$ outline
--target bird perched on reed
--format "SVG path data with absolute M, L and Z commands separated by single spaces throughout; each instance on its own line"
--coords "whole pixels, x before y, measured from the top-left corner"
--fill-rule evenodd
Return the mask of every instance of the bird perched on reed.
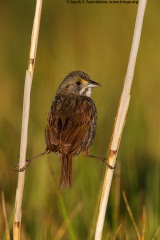
M 55 96 L 52 103 L 48 116 L 48 121 L 45 130 L 46 150 L 42 153 L 38 155 L 31 159 L 26 160 L 26 165 L 17 171 L 24 171 L 25 169 L 32 161 L 40 156 L 53 152 L 57 154 L 61 161 L 62 166 L 61 170 L 60 187 L 72 187 L 72 159 L 79 154 L 82 153 L 86 156 L 99 159 L 106 162 L 106 158 L 99 157 L 90 155 L 89 150 L 96 133 L 96 129 L 97 113 L 96 107 L 91 97 L 92 88 L 101 86 L 100 84 L 95 82 L 85 73 L 81 71 L 73 71 L 67 75 L 59 86 Z M 112 167 L 107 163 L 110 168 Z M 16 168 L 19 168 L 18 164 Z

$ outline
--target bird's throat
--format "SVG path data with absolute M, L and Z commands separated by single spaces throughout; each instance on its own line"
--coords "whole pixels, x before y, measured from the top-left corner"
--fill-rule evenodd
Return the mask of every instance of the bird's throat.
M 82 88 L 80 91 L 80 95 L 86 96 L 89 97 L 91 96 L 92 90 L 91 88 Z

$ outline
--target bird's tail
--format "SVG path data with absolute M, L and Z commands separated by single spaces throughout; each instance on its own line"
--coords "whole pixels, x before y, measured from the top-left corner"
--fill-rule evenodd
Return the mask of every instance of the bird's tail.
M 61 173 L 60 184 L 61 188 L 66 187 L 70 188 L 72 185 L 72 156 L 70 155 L 63 154 L 62 157 L 62 162 Z

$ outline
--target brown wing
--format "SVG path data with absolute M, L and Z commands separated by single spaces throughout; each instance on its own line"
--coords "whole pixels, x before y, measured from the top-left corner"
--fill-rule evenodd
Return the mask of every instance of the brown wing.
M 94 107 L 93 109 L 91 102 L 87 99 L 89 98 L 82 98 L 82 97 L 78 99 L 78 101 L 74 99 L 72 99 L 72 104 L 67 103 L 67 101 L 61 101 L 57 106 L 57 102 L 53 102 L 50 114 L 49 112 L 47 130 L 51 145 L 57 146 L 58 151 L 63 153 L 68 154 L 74 151 L 76 154 L 76 149 L 78 149 L 85 136 L 86 135 L 88 130 L 91 123 L 92 116 L 94 115 Z M 53 106 L 54 103 L 55 106 Z

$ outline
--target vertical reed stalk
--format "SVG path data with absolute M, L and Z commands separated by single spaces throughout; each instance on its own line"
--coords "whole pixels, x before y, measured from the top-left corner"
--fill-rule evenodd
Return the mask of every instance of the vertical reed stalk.
M 140 0 L 138 6 L 138 8 L 136 20 L 134 32 L 132 44 L 128 66 L 126 76 L 124 81 L 124 85 L 121 96 L 117 113 L 114 126 L 110 144 L 110 149 L 108 157 L 108 162 L 111 166 L 115 166 L 117 156 L 121 138 L 126 119 L 126 117 L 129 105 L 131 88 L 133 80 L 134 72 L 136 61 L 139 45 L 141 34 L 144 16 L 147 0 Z M 105 215 L 108 201 L 111 184 L 113 175 L 113 170 L 107 168 L 105 174 L 105 176 L 102 191 L 98 216 L 95 234 L 95 240 L 100 240 L 102 237 L 102 233 L 104 222 Z
M 25 80 L 24 93 L 23 104 L 22 123 L 21 138 L 20 149 L 19 168 L 20 168 L 25 165 L 26 153 L 27 146 L 28 128 L 29 116 L 30 102 L 30 98 L 32 82 L 34 70 L 36 55 L 38 39 L 39 34 L 40 20 L 41 16 L 42 2 L 44 0 L 37 0 L 35 14 L 33 25 L 31 40 L 30 52 L 29 57 L 28 69 L 26 72 Z M 13 227 L 13 238 L 14 240 L 18 240 L 20 239 L 21 229 L 22 207 L 22 203 L 24 187 L 25 175 L 25 171 L 23 172 L 19 172 L 18 175 L 18 181 L 15 200 L 14 220 Z
M 6 240 L 10 240 L 11 239 L 10 236 L 9 227 L 7 217 L 6 206 L 5 201 L 4 192 L 1 193 L 2 199 L 2 207 L 5 224 L 6 232 Z

